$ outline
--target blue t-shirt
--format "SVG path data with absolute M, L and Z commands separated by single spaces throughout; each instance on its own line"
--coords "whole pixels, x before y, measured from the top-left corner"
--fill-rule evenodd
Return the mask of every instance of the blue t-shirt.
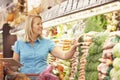
M 34 44 L 35 45 L 32 45 L 28 42 L 24 42 L 23 40 L 19 40 L 15 42 L 14 49 L 15 52 L 19 54 L 20 58 L 20 63 L 24 65 L 24 66 L 21 67 L 20 70 L 21 73 L 30 74 L 38 74 L 42 72 L 47 66 L 48 65 L 47 63 L 47 59 L 48 53 L 50 53 L 53 49 L 55 47 L 55 43 L 52 41 L 48 39 L 37 39 Z

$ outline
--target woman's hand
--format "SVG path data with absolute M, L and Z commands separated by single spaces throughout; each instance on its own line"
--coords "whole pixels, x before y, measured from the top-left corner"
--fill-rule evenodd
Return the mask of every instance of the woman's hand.
M 80 41 L 81 43 L 80 37 L 81 39 L 84 35 L 85 34 L 81 34 L 78 38 L 74 39 L 73 38 L 72 44 L 71 42 L 72 47 L 71 51 L 76 51 L 76 48 L 80 46 L 81 45 Z
M 77 48 L 81 43 L 78 42 L 78 40 L 74 39 L 71 44 L 72 45 L 71 50 L 73 52 L 75 52 Z

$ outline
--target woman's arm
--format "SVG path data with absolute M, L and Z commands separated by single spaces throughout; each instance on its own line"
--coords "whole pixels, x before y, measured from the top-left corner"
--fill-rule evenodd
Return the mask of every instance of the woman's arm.
M 15 52 L 14 51 L 13 58 L 14 59 L 19 62 L 19 54 L 18 54 Z
M 68 52 L 65 52 L 63 51 L 58 47 L 57 46 L 53 48 L 52 52 L 50 53 L 53 55 L 58 58 L 66 60 L 72 58 L 72 57 L 76 51 L 76 48 L 81 44 L 76 42 L 74 44 Z

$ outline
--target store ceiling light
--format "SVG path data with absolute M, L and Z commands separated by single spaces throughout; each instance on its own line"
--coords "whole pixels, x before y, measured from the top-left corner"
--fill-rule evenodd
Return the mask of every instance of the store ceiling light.
M 81 11 L 68 15 L 58 18 L 48 21 L 44 22 L 43 24 L 44 28 L 45 28 L 49 27 L 54 26 L 65 23 L 72 21 L 86 18 L 97 15 L 106 13 L 118 10 L 120 10 L 120 1 L 117 1 L 107 4 L 92 8 L 88 10 Z

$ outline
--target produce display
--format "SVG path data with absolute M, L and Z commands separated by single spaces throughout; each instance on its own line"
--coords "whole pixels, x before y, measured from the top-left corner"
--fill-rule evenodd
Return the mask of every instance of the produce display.
M 75 23 L 78 25 L 71 25 L 73 30 L 71 31 L 73 31 L 72 35 L 75 35 L 76 32 L 78 34 L 73 38 L 77 38 L 79 37 L 79 40 L 78 40 L 81 44 L 78 48 L 78 49 L 71 59 L 68 61 L 52 58 L 53 62 L 57 62 L 54 64 L 61 66 L 61 71 L 58 70 L 57 75 L 59 74 L 59 78 L 61 74 L 62 78 L 59 79 L 62 80 L 119 80 L 119 76 L 120 66 L 119 68 L 120 60 L 120 42 L 119 44 L 120 40 L 119 24 L 120 16 L 118 12 L 120 11 L 114 11 L 116 12 L 100 15 L 94 16 L 87 19 L 82 20 L 78 23 Z M 62 40 L 62 44 L 61 49 L 62 47 L 63 51 L 66 51 L 70 49 L 70 45 L 72 41 L 66 40 Z M 81 27 L 84 26 L 84 27 L 82 31 L 84 30 L 84 32 L 79 32 L 78 28 L 79 26 L 81 30 Z M 59 28 L 56 28 L 58 32 L 56 38 L 63 32 L 59 33 Z M 61 26 L 63 27 L 59 27 L 61 31 L 63 28 L 63 31 L 68 28 Z M 61 43 L 61 41 L 57 41 L 55 42 Z M 61 38 L 66 37 L 61 35 Z M 65 36 L 70 35 L 66 33 Z M 80 38 L 79 36 L 77 35 L 80 35 Z M 81 35 L 82 33 L 82 37 Z M 68 37 L 67 38 L 68 40 Z M 66 65 L 67 64 L 69 65 Z
M 120 55 L 119 56 L 120 52 L 120 42 L 119 44 L 120 40 L 119 31 L 117 32 L 115 32 L 113 36 L 114 36 L 112 40 L 113 43 L 114 41 L 115 45 L 112 49 L 113 63 L 112 64 L 113 68 L 111 69 L 110 74 L 111 80 L 119 80 L 120 79 L 119 75 L 120 77 L 119 69 L 120 71 L 119 63 L 120 65 L 120 57 L 119 59 Z
M 98 66 L 97 69 L 99 72 L 99 77 L 98 75 L 99 79 L 100 80 L 104 80 L 105 78 L 109 80 L 110 78 L 109 71 L 111 70 L 112 66 L 113 57 L 112 56 L 112 48 L 114 47 L 115 43 L 111 42 L 111 39 L 113 38 L 110 37 L 106 39 L 103 45 L 103 50 L 101 59 L 100 57 L 99 60 L 101 62 Z
M 114 11 L 107 13 L 89 17 L 85 19 L 76 19 L 76 21 L 73 21 L 49 27 L 45 27 L 48 31 L 45 36 L 48 37 L 54 41 L 59 48 L 66 52 L 67 51 L 71 48 L 73 40 L 79 38 L 78 41 L 81 43 L 77 50 L 73 56 L 72 59 L 66 60 L 62 60 L 55 57 L 50 54 L 48 56 L 47 62 L 55 67 L 51 67 L 47 68 L 45 76 L 48 77 L 52 77 L 52 80 L 120 80 L 120 10 L 118 11 Z M 34 8 L 30 11 L 29 12 L 27 10 L 28 10 L 26 6 L 26 2 L 24 0 L 20 0 L 23 2 L 19 2 L 19 0 L 17 1 L 21 4 L 17 4 L 19 3 L 14 4 L 10 7 L 3 13 L 5 17 L 5 21 L 9 23 L 12 28 L 15 28 L 9 32 L 11 33 L 23 29 L 25 20 L 26 13 L 26 10 L 28 12 L 28 16 L 29 15 L 33 14 L 37 14 L 39 15 L 43 10 L 43 6 L 39 5 L 39 6 Z M 26 75 L 22 74 L 18 74 L 15 80 L 19 80 L 21 79 L 26 80 L 30 80 L 29 79 Z M 4 75 L 3 66 L 4 65 L 0 65 L 0 79 L 2 79 Z M 73 3 L 77 0 L 68 0 L 69 3 L 69 1 L 71 2 L 72 1 L 71 5 L 73 6 L 72 3 Z M 17 33 L 17 37 L 20 37 L 20 35 L 23 37 L 24 34 L 18 34 Z M 40 74 L 39 79 L 45 80 L 41 76 Z M 53 7 L 54 6 L 48 6 L 49 9 Z M 61 1 L 57 0 L 55 1 L 59 2 Z M 4 55 L 0 55 L 1 58 Z M 94 12 L 94 8 L 93 11 L 90 12 Z M 70 18 L 72 18 L 71 15 Z M 45 0 L 40 0 L 43 1 Z
M 56 44 L 57 45 L 64 51 L 68 51 L 71 47 L 72 40 L 79 37 L 79 40 L 78 40 L 81 44 L 78 48 L 78 49 L 70 60 L 62 60 L 55 57 L 51 55 L 48 55 L 48 63 L 54 65 L 55 69 L 51 70 L 54 75 L 48 74 L 46 75 L 52 76 L 56 75 L 59 79 L 60 80 L 119 80 L 120 73 L 120 66 L 119 68 L 120 60 L 120 32 L 114 30 L 119 30 L 119 16 L 116 15 L 117 12 L 113 12 L 115 13 L 110 13 L 102 15 L 94 16 L 84 20 L 79 20 L 79 22 L 75 22 L 63 24 L 49 28 L 50 34 L 49 33 L 50 38 L 54 40 Z M 18 23 L 22 18 L 19 18 Z M 15 18 L 14 21 L 16 20 Z
M 98 73 L 97 66 L 101 63 L 97 60 L 101 57 L 102 49 L 102 45 L 107 36 L 107 34 L 105 33 L 96 33 L 92 38 L 92 43 L 89 48 L 88 55 L 86 58 L 87 62 L 86 66 L 85 67 L 86 74 L 85 75 L 85 80 L 98 80 Z

